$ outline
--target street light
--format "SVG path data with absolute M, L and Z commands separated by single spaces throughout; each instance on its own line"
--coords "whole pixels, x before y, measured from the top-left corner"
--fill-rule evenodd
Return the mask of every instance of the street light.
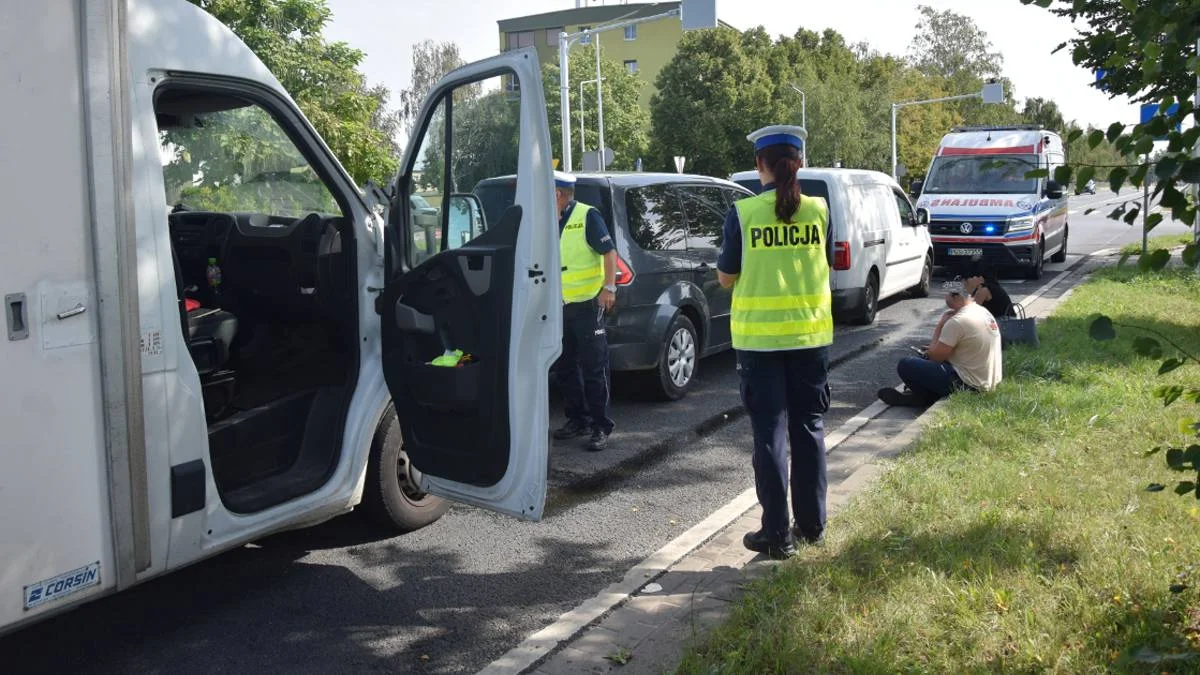
M 944 102 L 974 98 L 981 98 L 984 103 L 1001 103 L 1003 99 L 1003 84 L 994 82 L 985 84 L 981 92 L 926 100 L 897 103 L 891 103 L 891 135 L 892 157 L 892 175 L 894 179 L 898 179 L 897 172 L 897 110 L 903 107 L 915 105 Z
M 788 86 L 801 95 L 802 101 L 802 123 L 801 125 L 807 133 L 806 113 L 806 97 L 805 92 L 799 89 L 795 84 L 789 83 Z M 808 140 L 806 137 L 802 150 L 802 158 L 804 166 L 808 167 L 807 158 L 807 152 Z

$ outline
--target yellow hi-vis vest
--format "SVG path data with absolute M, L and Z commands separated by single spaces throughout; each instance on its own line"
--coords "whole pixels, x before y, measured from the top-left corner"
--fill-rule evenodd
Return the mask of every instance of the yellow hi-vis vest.
M 734 349 L 751 351 L 777 351 L 827 346 L 833 342 L 832 307 L 828 265 L 824 240 L 827 234 L 828 207 L 820 197 L 803 196 L 792 225 L 780 222 L 775 215 L 775 190 L 770 190 L 735 202 L 742 232 L 742 265 L 732 296 L 731 330 Z
M 560 260 L 562 268 L 562 293 L 564 302 L 571 303 L 587 301 L 596 297 L 602 288 L 604 280 L 603 257 L 588 245 L 586 234 L 586 219 L 591 207 L 577 201 L 560 235 Z

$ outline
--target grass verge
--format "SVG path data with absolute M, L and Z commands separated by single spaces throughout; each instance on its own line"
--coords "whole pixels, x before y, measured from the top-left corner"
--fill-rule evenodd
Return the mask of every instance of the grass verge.
M 1147 242 L 1147 251 L 1164 250 L 1180 246 L 1184 246 L 1191 243 L 1194 237 L 1189 233 L 1180 234 L 1162 235 L 1149 238 Z M 1126 255 L 1135 256 L 1140 255 L 1142 249 L 1140 241 L 1125 245 L 1121 249 L 1121 254 Z
M 1182 476 L 1166 469 L 1161 455 L 1145 459 L 1141 452 L 1157 443 L 1182 440 L 1176 425 L 1186 403 L 1166 408 L 1150 394 L 1155 385 L 1200 381 L 1200 372 L 1190 366 L 1158 378 L 1158 361 L 1134 356 L 1130 348 L 1133 331 L 1124 330 L 1115 342 L 1097 343 L 1087 337 L 1090 316 L 1101 311 L 1119 322 L 1150 326 L 1193 350 L 1200 350 L 1200 278 L 1178 269 L 1144 275 L 1129 267 L 1099 270 L 1040 327 L 1041 348 L 1005 350 L 1005 383 L 991 394 L 955 395 L 911 451 L 897 459 L 878 484 L 857 498 L 831 522 L 827 546 L 808 550 L 750 587 L 727 622 L 687 652 L 679 673 L 875 672 L 1200 672 L 1200 599 L 1191 583 L 1192 564 L 1200 562 L 1200 511 L 1194 498 L 1144 490 L 1152 481 L 1172 486 Z

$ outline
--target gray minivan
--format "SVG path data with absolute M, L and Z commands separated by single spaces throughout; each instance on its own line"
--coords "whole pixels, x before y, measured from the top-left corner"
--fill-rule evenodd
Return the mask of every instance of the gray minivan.
M 612 232 L 618 251 L 617 304 L 607 323 L 611 368 L 615 371 L 643 371 L 653 390 L 668 400 L 683 397 L 695 380 L 700 358 L 731 348 L 730 320 L 731 292 L 718 284 L 716 268 L 725 218 L 734 201 L 754 194 L 733 182 L 685 173 L 577 173 L 576 200 L 599 209 Z M 472 190 L 481 202 L 488 222 L 495 222 L 514 201 L 514 177 L 502 177 L 483 180 Z

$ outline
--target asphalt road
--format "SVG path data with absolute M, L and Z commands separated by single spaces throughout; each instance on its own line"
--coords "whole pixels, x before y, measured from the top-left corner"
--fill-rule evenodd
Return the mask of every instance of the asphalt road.
M 696 391 L 682 402 L 650 404 L 634 391 L 617 389 L 613 416 L 620 425 L 609 452 L 590 455 L 572 444 L 553 449 L 551 492 L 544 521 L 526 524 L 468 507 L 455 507 L 435 525 L 403 537 L 385 538 L 353 514 L 311 529 L 274 536 L 0 639 L 0 662 L 5 672 L 322 672 L 473 672 L 586 599 L 752 484 L 747 421 L 738 414 L 721 416 L 739 406 L 732 356 L 724 353 L 703 362 Z M 893 364 L 914 344 L 924 342 L 943 304 L 937 296 L 926 299 L 897 299 L 883 303 L 874 326 L 837 328 L 831 384 L 835 401 L 826 421 L 831 430 L 871 403 L 878 387 L 897 383 Z M 1049 264 L 1043 281 L 1003 280 L 1016 301 L 1053 279 L 1085 253 L 1141 239 L 1139 230 L 1082 211 L 1120 198 L 1109 193 L 1072 199 L 1071 253 L 1066 264 Z M 1168 220 L 1154 234 L 1187 231 Z

